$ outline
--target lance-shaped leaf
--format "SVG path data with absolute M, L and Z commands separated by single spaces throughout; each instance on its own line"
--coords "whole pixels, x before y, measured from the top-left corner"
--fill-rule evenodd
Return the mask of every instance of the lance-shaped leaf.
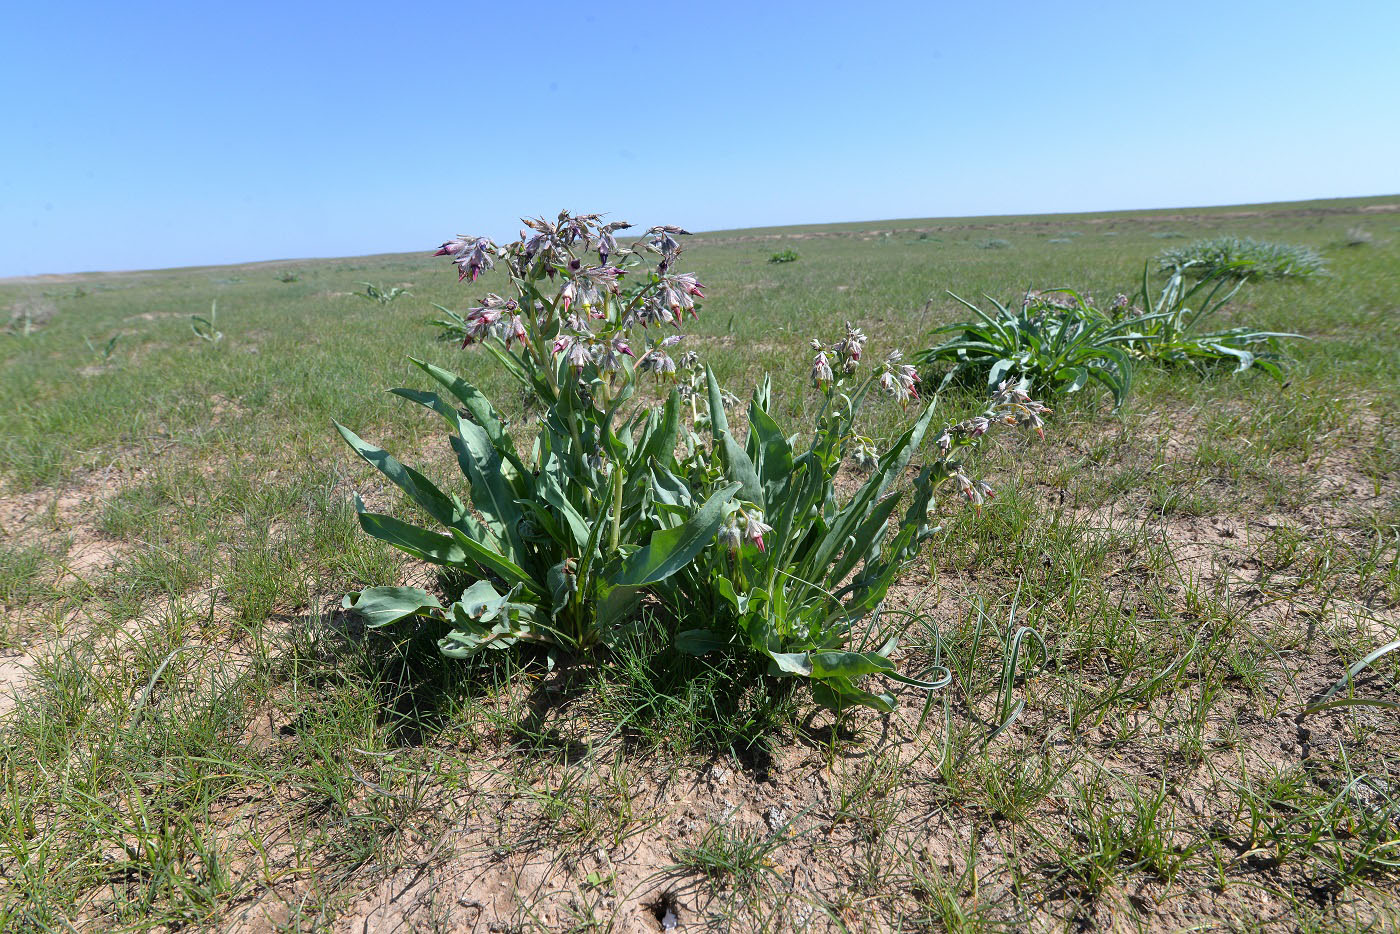
M 717 531 L 724 518 L 726 506 L 742 486 L 736 481 L 715 491 L 697 513 L 684 523 L 674 528 L 653 532 L 647 545 L 630 555 L 624 562 L 611 583 L 623 586 L 643 586 L 661 581 L 690 563 L 696 555 L 714 540 Z
M 413 501 L 441 523 L 448 526 L 457 526 L 468 518 L 465 508 L 455 497 L 444 493 L 433 483 L 417 471 L 403 464 L 382 449 L 363 441 L 356 433 L 337 422 L 333 422 L 337 430 L 353 450 L 387 477 L 408 495 Z
M 440 565 L 460 567 L 468 566 L 468 555 L 451 537 L 422 528 L 386 515 L 368 512 L 361 498 L 356 494 L 354 504 L 361 527 L 369 534 L 421 560 Z M 453 529 L 458 536 L 463 534 Z
M 460 376 L 435 365 L 410 357 L 412 362 L 445 388 L 456 398 L 475 423 L 481 427 L 501 455 L 507 458 L 523 473 L 525 469 L 519 462 L 512 440 L 507 432 L 504 420 L 482 393 Z
M 744 499 L 766 508 L 763 488 L 753 464 L 744 448 L 733 437 L 728 428 L 727 417 L 724 411 L 721 391 L 711 369 L 707 366 L 706 371 L 712 435 L 719 446 L 727 478 L 741 484 Z

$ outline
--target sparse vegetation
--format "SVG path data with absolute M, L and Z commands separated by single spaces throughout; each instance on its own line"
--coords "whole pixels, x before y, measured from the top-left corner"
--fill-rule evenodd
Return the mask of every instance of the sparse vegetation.
M 1045 440 L 1009 431 L 964 461 L 967 481 L 998 486 L 978 509 L 942 502 L 922 547 L 849 641 L 856 648 L 898 636 L 888 660 L 915 680 L 949 679 L 937 692 L 876 675 L 860 688 L 894 698 L 889 714 L 849 704 L 836 717 L 794 678 L 768 680 L 766 654 L 728 649 L 688 656 L 675 645 L 679 611 L 651 592 L 623 637 L 576 657 L 524 639 L 509 651 L 443 656 L 439 621 L 369 628 L 339 606 L 343 593 L 414 586 L 449 606 L 471 581 L 364 535 L 351 498 L 404 524 L 445 528 L 328 433 L 332 417 L 364 431 L 478 516 L 456 457 L 417 407 L 379 392 L 384 384 L 441 385 L 405 357 L 459 374 L 493 403 L 523 462 L 549 408 L 489 353 L 432 341 L 422 319 L 329 290 L 347 279 L 418 283 L 415 299 L 458 308 L 459 287 L 423 255 L 298 262 L 304 286 L 284 286 L 268 266 L 86 275 L 44 284 L 57 313 L 25 339 L 0 339 L 0 796 L 0 930 L 346 929 L 659 930 L 991 930 L 1052 929 L 1391 930 L 1398 916 L 1400 692 L 1400 395 L 1391 243 L 1344 250 L 1337 236 L 1353 223 L 1389 230 L 1374 198 L 1218 212 L 909 222 L 945 233 L 937 249 L 890 223 L 806 228 L 801 261 L 776 271 L 754 239 L 793 231 L 696 234 L 683 254 L 708 287 L 681 345 L 711 365 L 730 437 L 741 449 L 779 435 L 800 457 L 834 409 L 895 351 L 973 313 L 940 290 L 970 297 L 1073 278 L 1086 305 L 1112 316 L 1214 307 L 1237 283 L 1162 302 L 1163 279 L 1132 295 L 1160 229 L 1329 247 L 1331 273 L 1302 292 L 1286 281 L 1254 281 L 1184 333 L 1293 332 L 1283 384 L 1230 356 L 1198 368 L 1137 356 L 1131 394 L 1107 417 L 1106 394 L 1060 396 Z M 857 497 L 931 399 L 864 405 L 830 485 L 837 505 Z M 886 487 L 906 515 L 942 431 L 986 412 L 987 383 L 945 386 L 920 450 Z M 704 371 L 677 367 L 684 421 L 717 460 Z M 190 336 L 191 295 L 235 311 L 217 351 Z M 858 372 L 835 388 L 847 320 L 867 338 Z M 633 398 L 640 411 L 669 398 L 670 384 L 647 372 Z M 476 280 L 481 293 L 516 294 L 500 262 Z M 33 283 L 0 281 L 0 308 L 35 294 Z M 1069 252 L 1034 232 L 1085 229 Z M 740 564 L 752 587 L 759 564 L 741 529 Z M 814 392 L 815 354 L 825 353 L 834 381 Z M 120 333 L 117 367 L 88 352 Z M 751 388 L 778 431 L 757 432 Z M 1014 240 L 1012 250 L 979 250 L 982 235 Z M 728 615 L 717 635 L 745 631 Z

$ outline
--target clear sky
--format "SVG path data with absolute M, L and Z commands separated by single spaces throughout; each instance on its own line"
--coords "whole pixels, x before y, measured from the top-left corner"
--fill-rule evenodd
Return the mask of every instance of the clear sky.
M 520 213 L 596 210 L 642 223 L 672 222 L 696 229 L 903 217 L 1167 207 L 1400 192 L 1400 2 L 1061 3 L 1057 2 L 632 3 L 538 2 L 372 3 L 50 3 L 9 0 L 0 14 L 0 276 L 415 250 L 460 233 L 511 235 Z

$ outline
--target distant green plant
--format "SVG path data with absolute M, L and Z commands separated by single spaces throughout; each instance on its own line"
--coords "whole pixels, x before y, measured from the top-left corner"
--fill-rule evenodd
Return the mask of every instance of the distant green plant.
M 952 293 L 948 294 L 974 312 L 977 318 L 942 326 L 933 333 L 955 335 L 943 343 L 920 353 L 916 359 L 921 365 L 952 364 L 940 385 L 940 389 L 957 379 L 985 380 L 985 385 L 993 389 L 1009 379 L 1025 379 L 1043 395 L 1077 392 L 1094 381 L 1111 391 L 1115 406 L 1120 406 L 1131 388 L 1133 370 L 1131 358 L 1119 342 L 1127 324 L 1114 322 L 1073 290 L 1028 291 L 1016 310 L 989 297 L 996 313 L 988 313 Z
M 217 344 L 223 340 L 223 333 L 217 329 L 217 300 L 213 300 L 211 304 L 210 314 L 208 318 L 196 315 L 191 315 L 191 328 L 195 335 L 202 340 L 211 344 Z
M 768 261 L 771 264 L 777 264 L 794 262 L 800 260 L 800 256 L 793 248 L 788 248 L 782 251 L 772 254 Z
M 1209 276 L 1226 269 L 1231 277 L 1242 279 L 1309 279 L 1325 273 L 1324 261 L 1319 253 L 1308 247 L 1229 236 L 1198 240 L 1183 246 L 1162 251 L 1157 258 L 1158 270 L 1169 273 L 1184 269 L 1194 276 Z
M 1010 248 L 1012 245 L 1010 241 L 998 238 L 990 238 L 977 241 L 974 245 L 980 249 L 1003 249 Z
M 1372 244 L 1374 241 L 1374 235 L 1366 229 L 1358 226 L 1355 226 L 1347 229 L 1344 238 L 1344 244 L 1348 247 L 1358 247 Z
M 1110 311 L 1125 327 L 1116 338 L 1135 357 L 1166 365 L 1189 363 L 1195 365 L 1233 364 L 1236 374 L 1256 366 L 1273 377 L 1282 379 L 1278 340 L 1303 337 L 1297 333 L 1265 331 L 1243 326 L 1222 330 L 1205 331 L 1201 329 L 1229 303 L 1245 284 L 1230 266 L 1209 273 L 1187 289 L 1185 268 L 1174 271 L 1154 297 L 1145 263 L 1141 287 L 1137 295 L 1138 304 L 1131 304 L 1126 296 L 1119 294 Z
M 276 277 L 279 282 L 286 283 L 293 283 L 299 281 L 301 277 L 300 274 L 292 271 L 283 271 Z
M 53 318 L 56 312 L 54 304 L 46 298 L 35 296 L 29 296 L 14 303 L 10 309 L 11 315 L 4 331 L 24 338 L 32 334 Z
M 381 305 L 387 305 L 391 303 L 402 295 L 411 295 L 407 288 L 397 286 L 386 289 L 381 285 L 368 282 L 358 282 L 365 287 L 364 291 L 353 294 L 363 299 L 375 302 Z
M 85 344 L 93 355 L 105 363 L 110 361 L 121 335 L 118 333 L 110 338 L 105 344 L 100 345 L 94 344 L 89 338 L 84 337 Z

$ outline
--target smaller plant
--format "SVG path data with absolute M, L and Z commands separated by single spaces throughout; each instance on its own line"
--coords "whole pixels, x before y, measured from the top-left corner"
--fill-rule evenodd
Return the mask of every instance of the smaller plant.
M 85 343 L 91 353 L 105 363 L 110 360 L 121 335 L 118 333 L 110 338 L 105 344 L 99 346 L 95 344 L 89 338 L 84 337 Z
M 1188 290 L 1185 270 L 1178 270 L 1171 275 L 1154 300 L 1150 289 L 1148 271 L 1145 264 L 1141 289 L 1137 295 L 1142 311 L 1121 294 L 1115 298 L 1111 311 L 1128 326 L 1119 339 L 1134 356 L 1168 365 L 1184 363 L 1203 364 L 1234 363 L 1236 374 L 1255 366 L 1278 379 L 1282 378 L 1278 339 L 1302 337 L 1295 333 L 1263 331 L 1247 326 L 1207 332 L 1200 330 L 1229 303 L 1244 285 L 1243 280 L 1233 279 L 1231 268 L 1222 269 L 1203 277 Z M 1225 291 L 1232 280 L 1236 284 Z
M 1182 247 L 1167 249 L 1158 255 L 1157 261 L 1160 271 L 1171 273 L 1187 269 L 1192 276 L 1209 277 L 1227 269 L 1230 276 L 1240 279 L 1309 279 L 1325 273 L 1323 258 L 1314 250 L 1304 246 L 1260 241 L 1230 236 L 1196 240 Z
M 355 295 L 363 299 L 375 302 L 381 305 L 387 305 L 391 303 L 402 295 L 411 295 L 407 288 L 397 286 L 386 289 L 381 285 L 368 282 L 358 282 L 365 287 L 364 292 L 356 292 Z
M 973 245 L 980 249 L 1004 249 L 1009 248 L 1013 245 L 1008 240 L 997 238 L 988 238 L 977 242 Z
M 1358 247 L 1372 244 L 1374 241 L 1374 235 L 1369 231 L 1364 228 L 1358 227 L 1351 227 L 1345 232 L 1344 243 L 1346 247 Z
M 278 282 L 287 283 L 292 283 L 300 281 L 300 274 L 292 271 L 283 271 L 276 277 Z
M 1043 393 L 1074 393 L 1094 381 L 1109 389 L 1118 408 L 1131 390 L 1132 360 L 1119 342 L 1127 326 L 1094 308 L 1089 300 L 1070 290 L 1033 291 L 1028 291 L 1016 311 L 988 296 L 997 311 L 991 315 L 950 292 L 951 296 L 974 312 L 978 318 L 940 327 L 933 333 L 955 335 L 943 343 L 917 355 L 918 364 L 952 363 L 940 386 L 940 390 L 955 380 L 985 373 L 986 385 L 993 389 L 1011 376 L 1020 376 Z
M 196 315 L 191 315 L 191 328 L 197 337 L 210 344 L 217 344 L 223 340 L 223 333 L 217 329 L 217 299 L 211 302 L 211 310 L 208 318 Z
M 45 298 L 29 297 L 20 300 L 11 306 L 11 315 L 5 330 L 10 333 L 26 337 L 31 335 L 50 320 L 56 312 L 53 303 Z
M 780 252 L 775 253 L 771 255 L 768 261 L 771 264 L 777 264 L 794 262 L 800 260 L 800 255 L 790 247 Z

